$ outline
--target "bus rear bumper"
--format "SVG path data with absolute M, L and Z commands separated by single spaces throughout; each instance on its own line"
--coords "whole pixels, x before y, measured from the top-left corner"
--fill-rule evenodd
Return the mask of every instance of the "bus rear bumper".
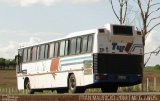
M 113 84 L 117 84 L 119 86 L 130 86 L 142 83 L 142 75 L 140 74 L 127 74 L 123 75 L 117 74 L 95 74 L 94 77 L 94 84 L 109 83 Z

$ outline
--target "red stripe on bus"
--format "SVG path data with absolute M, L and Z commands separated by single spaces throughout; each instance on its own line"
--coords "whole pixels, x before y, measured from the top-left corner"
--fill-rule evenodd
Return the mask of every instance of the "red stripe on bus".
M 127 43 L 125 50 L 128 54 L 130 49 L 131 48 L 133 43 Z
M 52 59 L 51 66 L 50 65 L 50 70 L 51 72 L 55 72 L 58 71 L 59 61 L 58 57 L 57 59 Z M 56 74 L 55 73 L 52 74 L 54 78 L 55 79 Z

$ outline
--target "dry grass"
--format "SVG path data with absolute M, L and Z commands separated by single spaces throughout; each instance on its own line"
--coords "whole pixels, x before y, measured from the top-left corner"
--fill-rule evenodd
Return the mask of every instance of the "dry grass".
M 16 77 L 16 71 L 14 70 L 0 70 L 0 88 L 16 88 L 16 82 L 17 84 Z
M 154 91 L 154 78 L 156 78 L 156 91 L 158 91 L 159 93 L 160 89 L 160 71 L 145 71 L 144 74 L 144 83 L 145 85 L 144 86 L 148 86 L 146 85 L 147 79 L 148 77 L 149 83 L 149 89 L 150 91 Z M 145 88 L 147 87 L 143 87 Z
M 17 88 L 16 85 L 17 85 L 16 82 L 17 84 L 16 75 L 16 71 L 14 70 L 0 70 L 0 87 L 2 91 L 3 87 L 5 89 L 12 88 L 16 89 Z M 158 71 L 145 71 L 144 74 L 144 80 L 145 84 L 144 87 L 145 85 L 144 89 L 146 86 L 146 78 L 149 78 L 150 86 L 149 85 L 150 90 L 153 90 L 153 81 L 155 76 L 157 80 L 157 91 L 160 91 L 160 72 Z M 96 92 L 97 93 L 102 92 L 98 89 L 99 90 L 95 89 L 88 89 L 87 88 L 86 93 L 92 93 Z M 137 91 L 139 90 L 139 86 L 135 86 L 137 87 L 130 87 L 135 89 L 130 90 L 133 91 Z M 126 91 L 126 87 L 125 90 L 122 90 L 123 92 L 127 92 L 128 90 Z

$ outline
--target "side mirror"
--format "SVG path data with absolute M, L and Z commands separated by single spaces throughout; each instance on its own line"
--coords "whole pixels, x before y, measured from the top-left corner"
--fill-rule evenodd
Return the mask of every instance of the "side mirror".
M 15 56 L 15 60 L 17 65 L 19 65 L 22 61 L 22 56 L 20 56 L 19 54 Z
M 18 66 L 19 62 L 19 55 L 16 55 L 15 58 L 16 63 Z

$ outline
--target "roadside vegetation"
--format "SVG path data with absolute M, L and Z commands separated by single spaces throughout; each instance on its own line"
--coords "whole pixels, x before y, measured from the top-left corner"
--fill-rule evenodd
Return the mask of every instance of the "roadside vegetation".
M 16 75 L 16 70 L 0 70 L 0 94 L 3 94 L 8 92 L 10 94 L 27 94 L 27 91 L 23 90 L 19 91 L 17 89 L 16 82 L 17 84 Z M 143 90 L 146 90 L 146 80 L 148 77 L 149 81 L 149 91 L 153 91 L 153 82 L 155 81 L 153 81 L 156 76 L 157 81 L 155 82 L 157 82 L 156 87 L 157 85 L 157 91 L 155 92 L 159 92 L 160 90 L 160 65 L 156 65 L 154 66 L 149 66 L 144 68 L 144 87 L 145 89 Z M 141 92 L 141 85 L 135 85 L 137 86 L 123 87 L 119 87 L 118 92 Z M 101 93 L 101 89 L 88 89 L 84 92 L 87 93 Z M 57 92 L 55 91 L 51 92 L 53 91 L 46 91 L 48 90 L 41 92 L 37 92 L 34 94 L 57 94 Z
M 0 70 L 9 69 L 15 69 L 15 67 L 16 63 L 14 59 L 10 59 L 0 58 Z
M 156 64 L 158 65 L 152 66 L 148 66 L 144 68 L 144 72 L 150 72 L 148 71 L 153 72 L 160 72 L 160 65 Z

